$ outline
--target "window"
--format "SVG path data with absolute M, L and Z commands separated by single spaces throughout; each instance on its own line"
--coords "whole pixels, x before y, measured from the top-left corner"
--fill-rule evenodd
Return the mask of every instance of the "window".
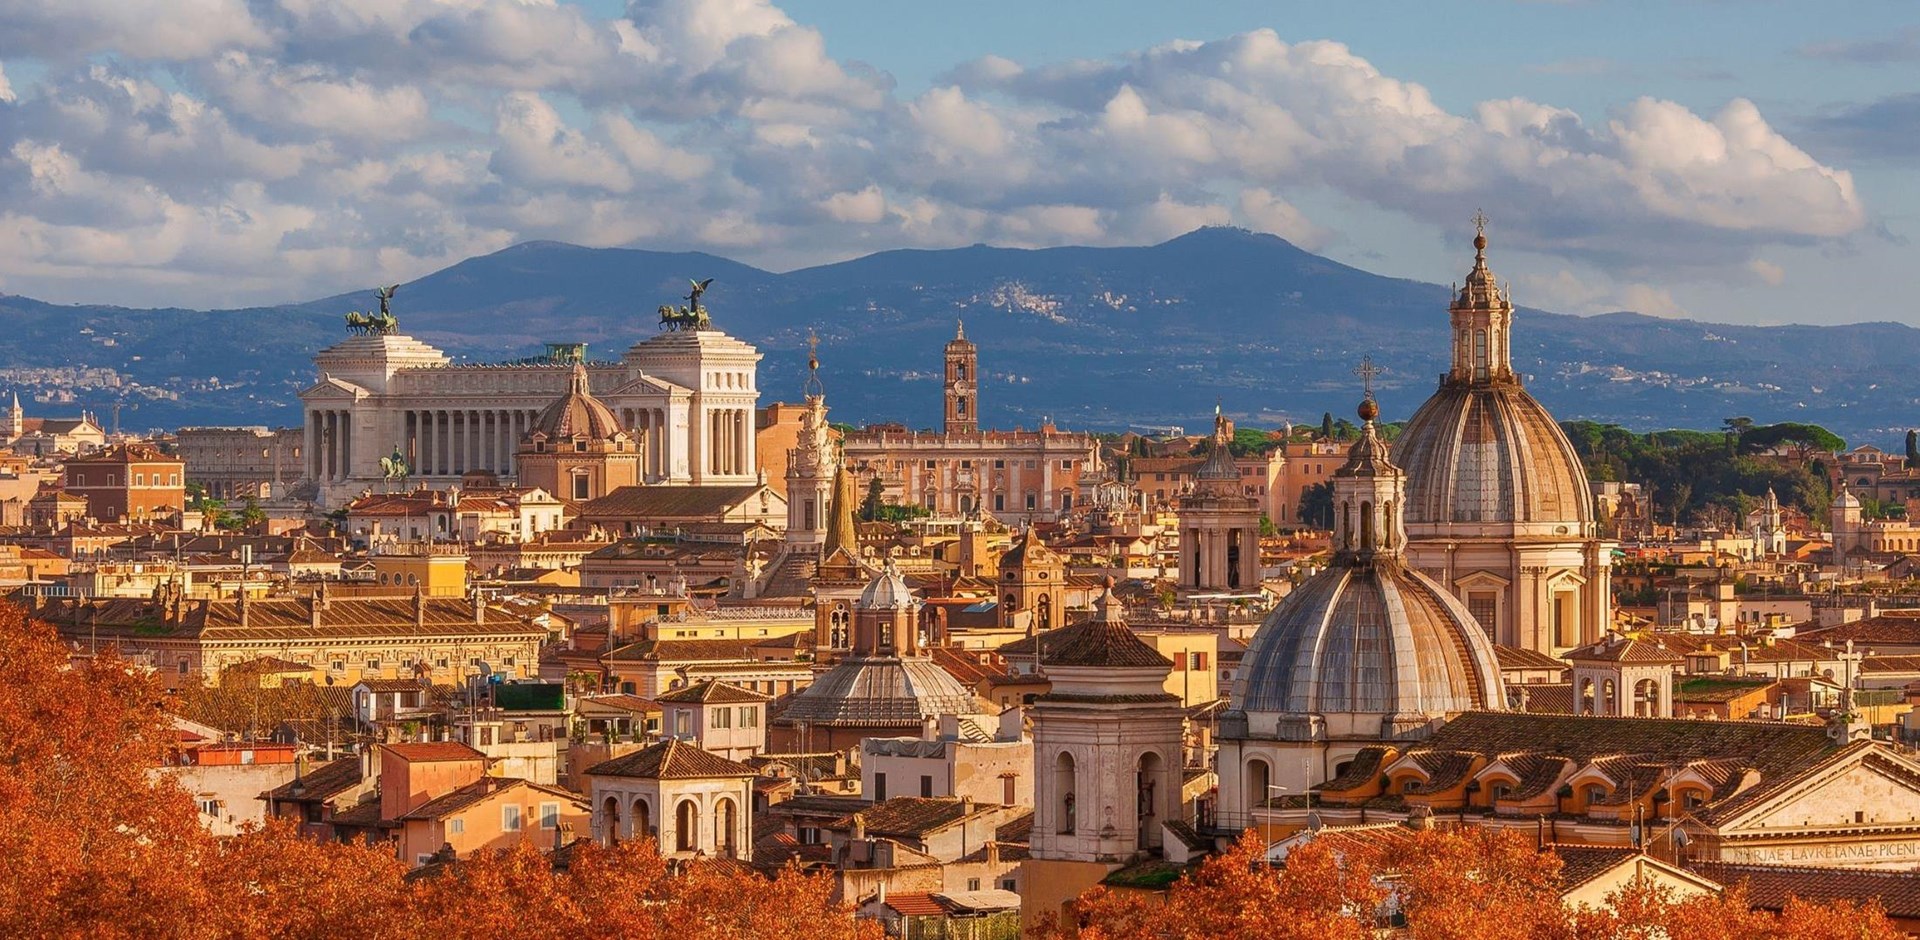
M 181 659 L 178 663 L 178 673 L 181 675 L 188 675 L 190 668 L 190 664 L 188 659 Z
M 691 711 L 683 709 L 676 709 L 674 715 L 676 735 L 684 737 L 690 734 L 691 722 Z
M 1001 776 L 1002 784 L 1002 804 L 1008 806 L 1014 805 L 1016 801 L 1016 786 L 1017 776 L 1013 774 L 1006 774 Z
M 464 818 L 456 817 L 449 820 L 447 826 L 447 832 L 451 835 L 459 835 L 464 833 Z
M 368 670 L 376 671 L 382 668 L 381 660 L 369 658 L 371 659 L 366 660 L 365 667 Z
M 925 469 L 935 469 L 936 465 L 936 461 L 932 459 L 927 459 L 924 463 Z
M 710 727 L 714 729 L 725 729 L 731 727 L 731 710 L 724 707 L 712 709 L 710 717 Z
M 506 832 L 519 832 L 522 828 L 521 807 L 517 805 L 504 805 L 502 809 L 502 830 Z
M 540 829 L 554 830 L 559 828 L 560 816 L 560 804 L 556 802 L 548 802 L 540 804 Z
M 1025 496 L 1025 508 L 1030 511 L 1035 509 L 1037 504 L 1036 494 L 1029 492 Z
M 204 799 L 196 801 L 198 805 L 200 813 L 217 818 L 221 813 L 222 803 L 217 799 Z
M 1011 892 L 1016 890 L 1017 881 L 1013 878 L 1002 879 L 1000 884 L 1002 889 Z
M 876 772 L 874 776 L 874 790 L 873 799 L 876 803 L 885 801 L 887 798 L 887 775 L 883 772 Z
M 169 475 L 169 486 L 179 486 L 179 475 L 175 473 Z
M 589 477 L 585 474 L 575 474 L 572 479 L 573 499 L 578 500 L 586 500 L 590 498 L 590 484 Z
M 574 451 L 583 453 L 586 452 L 588 448 L 587 441 L 584 439 L 577 439 L 574 443 Z
M 1073 461 L 1070 459 L 1064 459 L 1060 461 L 1060 470 L 1069 471 L 1073 469 Z
M 993 469 L 1005 469 L 1005 459 L 995 459 L 993 462 Z
M 1195 652 L 1189 654 L 1189 669 L 1197 671 L 1205 671 L 1208 667 L 1208 655 L 1204 652 Z
M 1004 494 L 994 494 L 993 507 L 995 511 L 1004 511 L 1005 505 L 1005 498 Z
M 933 795 L 933 778 L 929 775 L 921 775 L 920 780 L 920 796 L 923 798 L 931 798 Z
M 981 882 L 980 878 L 969 878 L 967 884 L 967 891 L 976 891 L 980 890 Z
M 758 726 L 758 714 L 756 706 L 741 706 L 739 716 L 740 722 L 739 727 L 744 728 L 754 728 Z
M 1496 607 L 1495 594 L 1491 592 L 1470 592 L 1467 605 L 1470 613 L 1484 630 L 1490 634 L 1495 630 Z
M 145 486 L 145 473 L 137 473 L 133 475 L 134 486 Z

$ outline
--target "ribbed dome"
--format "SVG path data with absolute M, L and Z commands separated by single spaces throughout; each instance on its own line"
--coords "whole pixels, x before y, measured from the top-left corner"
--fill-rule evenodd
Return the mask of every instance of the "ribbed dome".
M 1373 422 L 1378 407 L 1369 399 L 1363 403 L 1361 437 L 1331 480 L 1336 511 L 1334 564 L 1301 585 L 1270 614 L 1251 640 L 1233 691 L 1233 710 L 1261 720 L 1281 740 L 1312 740 L 1327 736 L 1392 739 L 1423 734 L 1434 720 L 1464 710 L 1504 707 L 1499 667 L 1487 635 L 1462 604 L 1435 581 L 1404 563 L 1401 511 L 1405 474 L 1393 461 Z
M 1444 384 L 1412 417 L 1393 446 L 1407 477 L 1406 523 L 1410 526 L 1451 523 L 1519 523 L 1565 525 L 1571 535 L 1583 534 L 1594 517 L 1586 472 L 1571 444 L 1548 412 L 1517 383 L 1482 386 Z
M 884 569 L 869 582 L 859 597 L 857 607 L 864 610 L 876 610 L 913 609 L 919 606 L 919 602 L 894 561 L 889 558 Z
M 548 406 L 538 417 L 534 425 L 534 430 L 545 434 L 549 440 L 570 439 L 581 437 L 591 440 L 607 440 L 622 431 L 612 411 L 591 394 L 585 365 L 575 363 L 568 393 Z
M 1585 536 L 1594 515 L 1585 472 L 1573 447 L 1546 410 L 1526 392 L 1510 358 L 1514 307 L 1487 263 L 1485 217 L 1477 217 L 1474 264 L 1449 309 L 1452 337 L 1452 368 L 1442 377 L 1438 391 L 1412 416 L 1394 447 L 1407 474 L 1405 520 L 1414 539 L 1441 535 L 1421 527 L 1450 524 L 1510 524 L 1536 527 L 1534 534 Z
M 1394 725 L 1423 724 L 1425 719 L 1470 709 L 1503 707 L 1500 674 L 1491 642 L 1463 606 L 1430 578 L 1398 563 L 1337 565 L 1315 576 L 1292 593 L 1263 623 L 1250 643 L 1232 696 L 1236 710 L 1303 715 L 1379 715 L 1389 737 Z

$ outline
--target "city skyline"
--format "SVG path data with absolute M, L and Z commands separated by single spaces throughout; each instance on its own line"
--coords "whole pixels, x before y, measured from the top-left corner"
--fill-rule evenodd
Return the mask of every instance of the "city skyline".
M 209 2 L 145 15 L 128 3 L 0 11 L 0 124 L 15 141 L 0 162 L 13 234 L 0 243 L 0 290 L 53 300 L 206 307 L 323 297 L 367 278 L 403 280 L 524 239 L 709 251 L 779 270 L 899 247 L 1153 243 L 1205 224 L 1244 224 L 1374 272 L 1443 283 L 1458 275 L 1446 238 L 1482 207 L 1502 231 L 1518 301 L 1574 314 L 1623 309 L 1725 322 L 1905 320 L 1904 230 L 1915 188 L 1899 153 L 1908 81 L 1920 44 L 1895 6 L 1863 3 L 1816 35 L 1785 17 L 1730 17 L 1715 3 L 1676 9 L 1534 4 L 1398 8 L 1396 16 L 1225 3 L 1193 14 L 1134 7 L 1126 17 L 993 3 L 968 16 L 930 9 L 884 18 L 856 6 L 812 3 L 421 3 L 379 8 Z

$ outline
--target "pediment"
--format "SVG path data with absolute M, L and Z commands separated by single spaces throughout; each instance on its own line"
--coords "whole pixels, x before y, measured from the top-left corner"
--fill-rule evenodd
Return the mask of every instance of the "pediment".
M 1504 588 L 1512 584 L 1511 580 L 1489 571 L 1480 570 L 1466 573 L 1455 578 L 1454 583 L 1456 587 L 1461 590 L 1477 589 L 1482 590 Z
M 371 394 L 366 388 L 330 375 L 324 377 L 317 383 L 298 393 L 298 397 L 304 402 L 355 402 Z
M 1753 835 L 1794 831 L 1920 823 L 1920 765 L 1876 745 L 1868 745 L 1849 758 L 1809 771 L 1725 821 L 1721 828 L 1722 836 Z
M 691 395 L 691 390 L 659 378 L 643 374 L 627 381 L 601 397 L 611 404 L 624 397 L 642 397 L 653 398 Z

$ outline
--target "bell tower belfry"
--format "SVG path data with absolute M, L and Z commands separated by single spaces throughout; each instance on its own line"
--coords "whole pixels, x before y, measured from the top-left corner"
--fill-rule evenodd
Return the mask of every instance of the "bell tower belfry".
M 977 372 L 977 347 L 965 338 L 963 323 L 957 325 L 955 338 L 946 345 L 944 384 L 945 394 L 944 429 L 946 433 L 973 433 L 978 429 Z

